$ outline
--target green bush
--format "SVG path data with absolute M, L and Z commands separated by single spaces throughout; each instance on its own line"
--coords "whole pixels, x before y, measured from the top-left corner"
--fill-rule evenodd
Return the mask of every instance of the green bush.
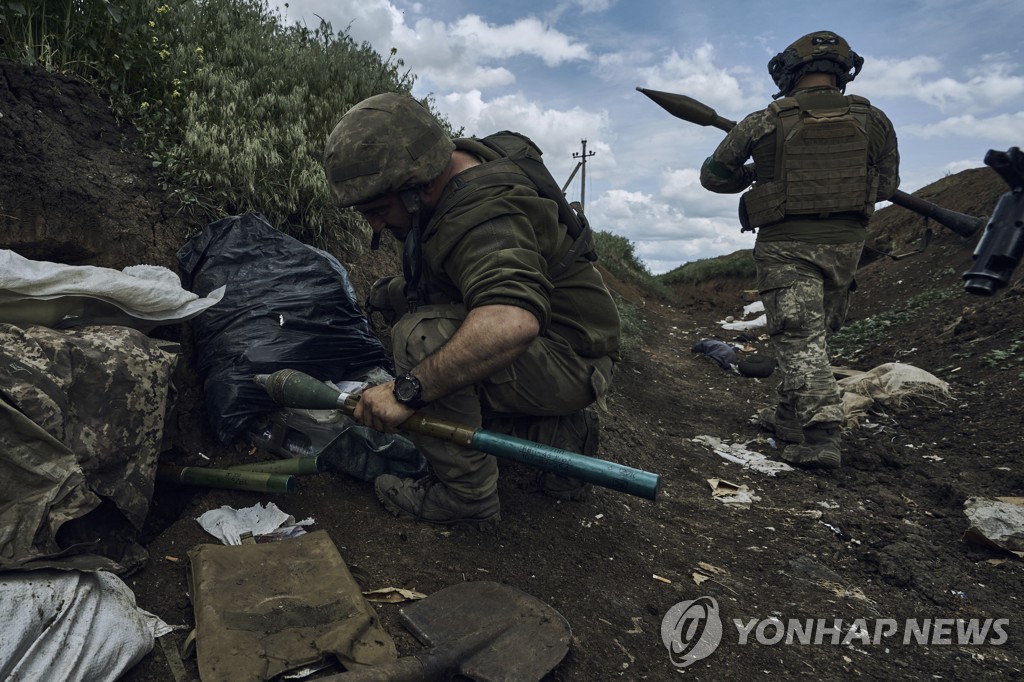
M 661 298 L 668 298 L 668 292 L 658 280 L 636 256 L 634 244 L 624 237 L 607 232 L 595 231 L 594 238 L 595 246 L 599 256 L 599 261 L 610 273 L 623 282 L 635 285 L 651 295 Z
M 756 268 L 751 249 L 734 252 L 728 255 L 714 258 L 704 259 L 686 263 L 671 271 L 658 276 L 659 280 L 666 285 L 695 284 L 711 280 L 727 278 L 732 279 L 749 279 L 754 280 L 756 276 Z
M 621 319 L 620 346 L 620 352 L 625 357 L 641 347 L 644 336 L 648 330 L 648 326 L 642 315 L 641 308 L 627 301 L 618 295 L 613 296 Z
M 384 58 L 367 44 L 358 45 L 344 32 L 335 32 L 327 21 L 316 27 L 285 26 L 280 15 L 263 0 L 62 0 L 0 0 L 1 55 L 82 76 L 108 95 L 115 113 L 135 124 L 168 190 L 206 219 L 250 211 L 261 211 L 273 224 L 307 242 L 321 244 L 328 240 L 348 257 L 356 256 L 365 240 L 365 225 L 354 213 L 335 208 L 321 166 L 324 143 L 339 118 L 353 103 L 384 91 L 410 92 L 415 81 L 393 50 Z M 439 122 L 450 131 L 451 125 L 441 117 Z

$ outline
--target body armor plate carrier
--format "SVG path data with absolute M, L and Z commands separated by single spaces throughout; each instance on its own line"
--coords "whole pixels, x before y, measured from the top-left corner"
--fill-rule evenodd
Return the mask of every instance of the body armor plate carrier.
M 854 95 L 844 96 L 846 107 L 823 109 L 804 109 L 797 96 L 784 97 L 768 107 L 777 116 L 775 165 L 773 179 L 758 182 L 743 196 L 751 227 L 769 225 L 791 216 L 816 216 L 824 220 L 835 213 L 858 214 L 868 218 L 873 212 L 878 182 L 877 173 L 868 161 L 870 116 L 868 99 Z

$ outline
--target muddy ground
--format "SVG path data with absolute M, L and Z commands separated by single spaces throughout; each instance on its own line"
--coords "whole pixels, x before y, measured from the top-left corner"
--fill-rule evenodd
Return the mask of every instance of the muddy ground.
M 723 626 L 720 647 L 683 670 L 692 679 L 808 678 L 1015 679 L 1024 668 L 1024 562 L 1006 552 L 964 541 L 968 497 L 1024 496 L 1021 467 L 1024 316 L 1020 284 L 990 299 L 962 294 L 960 274 L 968 267 L 974 242 L 933 224 L 934 237 L 924 253 L 897 260 L 868 253 L 849 320 L 889 320 L 834 360 L 836 365 L 863 371 L 891 361 L 913 364 L 950 383 L 953 396 L 943 404 L 924 402 L 874 415 L 844 434 L 844 466 L 835 473 L 785 472 L 773 477 L 730 462 L 694 438 L 705 434 L 770 456 L 773 448 L 749 417 L 772 400 L 775 379 L 743 379 L 689 349 L 702 338 L 735 339 L 716 322 L 740 314 L 752 282 L 734 281 L 675 291 L 665 300 L 608 279 L 619 294 L 641 308 L 647 327 L 643 344 L 619 365 L 608 412 L 602 420 L 600 456 L 661 475 L 657 502 L 595 487 L 584 502 L 562 502 L 528 491 L 529 472 L 520 465 L 502 465 L 502 527 L 494 534 L 446 529 L 394 519 L 377 503 L 370 485 L 336 472 L 303 479 L 298 493 L 278 495 L 157 485 L 142 541 L 151 557 L 143 569 L 125 578 L 141 606 L 177 626 L 195 622 L 186 589 L 185 552 L 197 544 L 215 542 L 194 520 L 205 511 L 227 505 L 238 508 L 269 502 L 327 532 L 368 588 L 409 587 L 428 594 L 461 581 L 488 580 L 510 584 L 549 603 L 569 621 L 573 635 L 569 653 L 548 680 L 670 680 L 679 677 L 662 637 L 663 618 L 678 603 L 707 596 L 717 601 Z M 96 93 L 74 80 L 0 62 L 0 245 L 30 258 L 114 267 L 150 262 L 176 268 L 175 250 L 205 224 L 186 217 L 160 188 L 130 129 L 119 126 Z M 219 445 L 206 422 L 200 385 L 192 367 L 188 324 L 155 332 L 184 345 L 166 462 L 232 464 L 250 456 L 248 447 Z M 943 178 L 917 195 L 971 216 L 988 214 L 1007 186 L 987 168 Z M 902 208 L 881 209 L 872 223 L 872 246 L 897 255 L 915 249 L 922 220 Z M 826 632 L 823 644 L 773 643 L 771 619 L 842 619 L 836 645 Z M 123 678 L 136 682 L 174 679 L 161 645 Z M 957 643 L 956 619 L 1008 619 L 981 644 Z M 749 508 L 730 507 L 712 496 L 709 478 L 747 485 L 756 497 Z M 374 256 L 349 266 L 361 297 L 368 281 L 394 265 L 394 258 Z M 398 604 L 374 606 L 403 654 L 420 648 L 397 622 Z M 904 643 L 908 620 L 941 628 L 935 641 Z M 892 621 L 896 634 L 874 642 L 874 631 Z M 757 622 L 745 644 L 735 624 Z M 764 340 L 748 332 L 754 351 L 769 352 Z M 180 645 L 185 633 L 168 634 Z

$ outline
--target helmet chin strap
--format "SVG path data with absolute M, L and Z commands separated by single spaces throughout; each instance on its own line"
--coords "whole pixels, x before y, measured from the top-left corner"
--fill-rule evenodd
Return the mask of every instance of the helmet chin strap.
M 422 211 L 420 188 L 413 188 L 400 191 L 399 197 L 404 207 L 410 216 L 410 229 L 404 241 L 403 260 L 403 271 L 405 282 L 404 292 L 409 312 L 415 312 L 420 303 L 420 292 L 419 287 L 422 274 L 422 232 L 420 223 Z

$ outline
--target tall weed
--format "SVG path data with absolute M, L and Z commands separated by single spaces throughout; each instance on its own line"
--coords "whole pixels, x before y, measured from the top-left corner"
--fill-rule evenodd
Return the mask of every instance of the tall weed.
M 322 20 L 318 26 L 286 25 L 279 12 L 260 0 L 0 0 L 0 55 L 84 77 L 109 96 L 115 113 L 135 124 L 165 184 L 199 219 L 257 210 L 282 229 L 310 243 L 330 242 L 351 258 L 362 248 L 365 226 L 353 213 L 334 207 L 321 165 L 324 143 L 336 122 L 353 103 L 384 91 L 410 92 L 415 80 L 392 49 L 385 57 Z

